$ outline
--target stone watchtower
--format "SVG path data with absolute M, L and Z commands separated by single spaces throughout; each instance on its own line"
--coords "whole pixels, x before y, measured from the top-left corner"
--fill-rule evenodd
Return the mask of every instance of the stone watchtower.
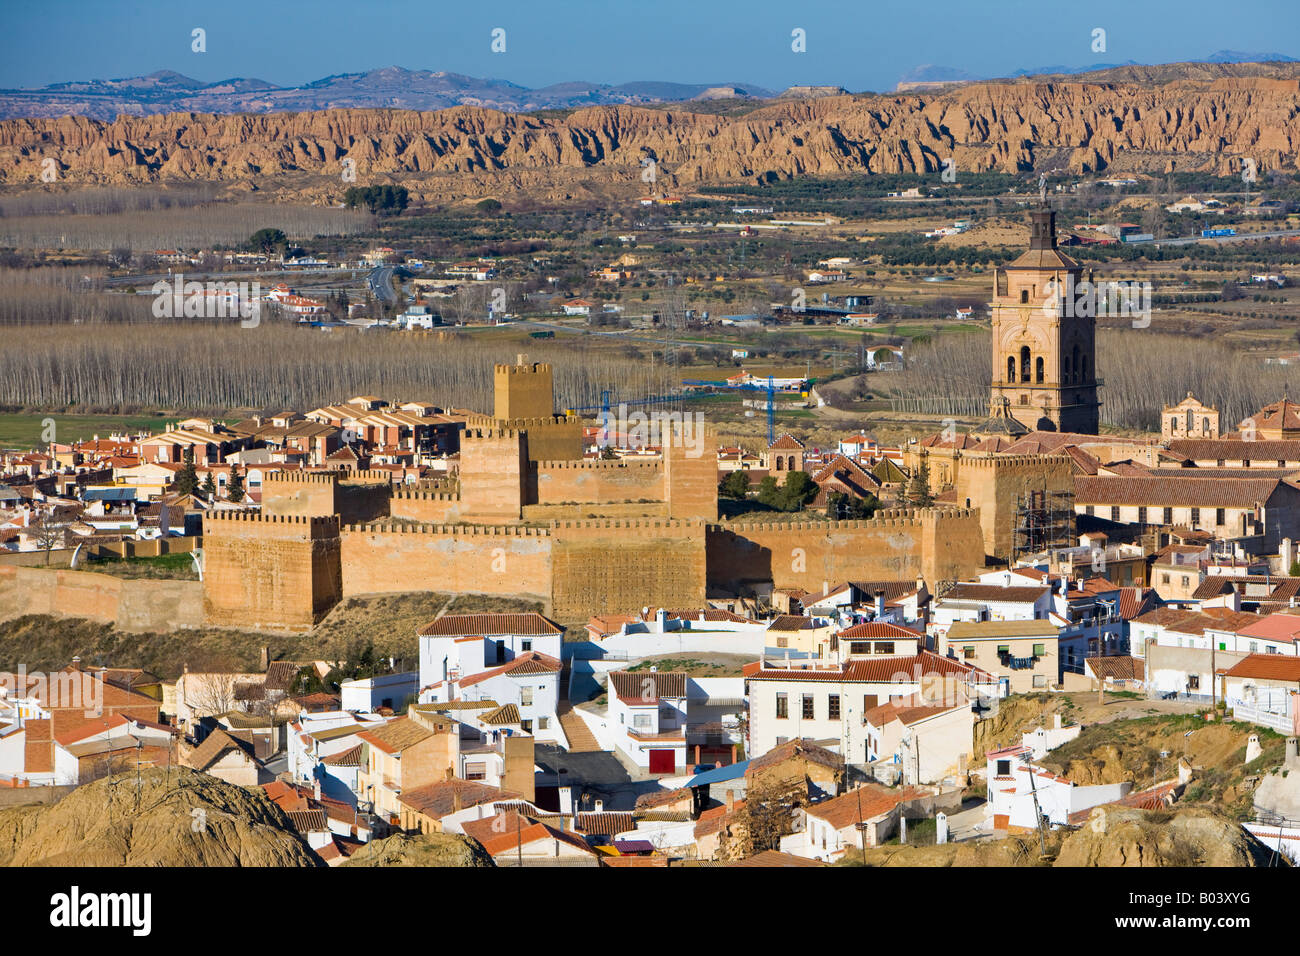
M 496 364 L 494 368 L 494 418 L 502 423 L 515 420 L 550 418 L 553 413 L 553 371 L 551 365 L 542 363 L 529 363 L 527 355 L 519 354 L 515 365 Z
M 992 319 L 992 366 L 991 409 L 1002 408 L 1029 429 L 1098 434 L 1099 420 L 1095 354 L 1095 318 L 1079 315 L 1064 300 L 1083 275 L 1079 263 L 1057 250 L 1054 211 L 1044 206 L 1032 211 L 1030 249 L 995 274 Z

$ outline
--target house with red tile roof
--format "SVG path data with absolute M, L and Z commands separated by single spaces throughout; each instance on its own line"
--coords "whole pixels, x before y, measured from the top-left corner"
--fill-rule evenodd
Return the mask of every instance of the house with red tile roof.
M 924 650 L 914 655 L 858 657 L 840 661 L 763 658 L 743 668 L 749 705 L 748 752 L 761 754 L 794 739 L 835 740 L 849 763 L 860 766 L 870 762 L 862 715 L 881 704 L 911 698 L 920 693 L 930 701 L 967 699 L 998 694 L 994 676 L 972 665 Z
M 464 833 L 479 843 L 498 866 L 554 866 L 559 865 L 598 866 L 598 854 L 583 838 L 564 828 L 541 822 L 525 813 L 510 810 L 485 819 L 470 821 L 463 825 Z
M 863 716 L 867 745 L 867 759 L 872 762 L 882 762 L 897 770 L 897 778 L 906 784 L 931 784 L 950 779 L 959 786 L 964 785 L 968 762 L 973 758 L 972 745 L 974 714 L 969 700 L 929 703 L 918 695 L 902 700 L 883 703 L 866 711 Z
M 908 787 L 895 789 L 869 784 L 802 808 L 802 828 L 780 839 L 780 851 L 804 858 L 832 862 L 841 858 L 848 852 L 881 845 L 899 830 L 899 820 L 905 813 L 917 818 L 933 816 L 936 792 L 930 788 Z

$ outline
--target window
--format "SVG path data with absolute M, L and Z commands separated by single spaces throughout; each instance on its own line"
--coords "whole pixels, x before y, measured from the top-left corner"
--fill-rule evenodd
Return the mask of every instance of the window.
M 1168 572 L 1163 572 L 1161 575 L 1161 583 L 1166 585 L 1170 583 L 1171 577 Z
M 530 718 L 526 720 L 521 720 L 520 724 L 523 732 L 528 733 L 532 733 L 533 727 L 533 722 Z
M 1011 772 L 1010 765 L 1010 760 L 998 760 L 996 763 L 996 776 L 1009 776 Z
M 651 715 L 642 713 L 633 714 L 633 728 L 639 730 L 647 730 L 651 728 L 652 724 L 651 719 Z
M 1252 640 L 1249 644 L 1249 652 L 1253 654 L 1258 652 L 1258 642 Z
M 1045 369 L 1044 364 L 1044 358 L 1040 356 L 1036 360 L 1035 374 L 1036 378 L 1036 382 L 1040 384 L 1044 382 L 1044 373 Z
M 1190 522 L 1194 527 L 1200 523 L 1200 507 L 1194 507 L 1190 509 Z
M 548 729 L 549 725 L 549 717 L 539 717 L 538 720 L 538 727 L 540 730 L 544 730 Z
M 1020 292 L 1020 304 L 1027 304 L 1029 300 L 1029 291 L 1026 289 L 1022 289 Z
M 532 639 L 523 639 L 521 642 L 521 653 L 527 653 L 532 651 Z
M 495 641 L 495 655 L 496 663 L 500 664 L 505 662 L 505 641 Z
M 1181 579 L 1181 587 L 1185 588 L 1189 587 L 1189 575 L 1183 575 Z
M 1041 643 L 1037 643 L 1033 645 L 1033 656 L 1037 658 L 1045 656 L 1045 644 Z
M 521 688 L 521 706 L 531 706 L 533 702 L 533 688 L 525 686 L 526 687 Z
M 1146 506 L 1138 506 L 1138 512 L 1137 523 L 1142 524 L 1147 524 L 1147 510 Z
M 833 694 L 828 696 L 828 717 L 831 721 L 840 719 L 840 696 Z
M 1225 509 L 1221 508 L 1216 509 L 1215 522 L 1216 526 L 1223 526 L 1225 523 Z
M 1193 674 L 1188 676 L 1188 686 L 1189 690 L 1199 690 L 1200 684 L 1199 675 Z
M 1026 382 L 1031 381 L 1031 353 L 1028 345 L 1021 348 L 1021 381 Z
M 786 637 L 778 637 L 776 642 L 778 648 L 789 648 L 789 639 Z
M 1111 506 L 1111 520 L 1114 522 L 1120 522 L 1120 506 Z
M 1008 356 L 1007 361 L 1007 382 L 1012 383 L 1016 382 L 1015 360 L 1014 356 Z
M 465 776 L 465 780 L 476 781 L 481 781 L 486 779 L 486 762 L 466 763 Z
M 1162 514 L 1162 523 L 1167 525 L 1173 523 L 1173 509 L 1170 507 L 1164 507 Z
M 963 658 L 966 660 L 973 660 L 975 657 L 975 648 L 972 646 L 965 646 L 963 649 Z
M 814 719 L 814 696 L 811 694 L 803 694 L 801 704 L 801 715 L 803 719 Z
M 894 652 L 894 642 L 875 642 L 874 651 L 876 654 L 887 655 L 892 655 Z
M 1038 688 L 1045 688 L 1047 685 L 1047 679 L 1046 675 L 1033 675 L 1033 687 Z
M 776 716 L 779 720 L 788 718 L 788 703 L 787 694 L 782 692 L 776 694 Z
M 1086 505 L 1085 508 L 1085 514 L 1090 517 L 1095 516 L 1095 507 L 1092 505 Z

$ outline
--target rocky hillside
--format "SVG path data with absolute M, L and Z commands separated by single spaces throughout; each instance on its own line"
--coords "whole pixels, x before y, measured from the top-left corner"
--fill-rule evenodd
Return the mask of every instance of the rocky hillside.
M 185 768 L 142 770 L 138 790 L 135 775 L 106 778 L 80 787 L 55 804 L 47 806 L 28 805 L 0 810 L 0 865 L 103 867 L 138 866 L 196 867 L 200 866 L 309 867 L 325 865 L 294 830 L 286 814 L 263 795 Z
M 104 122 L 78 117 L 0 121 L 0 183 L 39 183 L 44 159 L 55 159 L 62 183 L 132 184 L 165 181 L 214 180 L 261 189 L 340 194 L 343 158 L 354 160 L 359 183 L 399 178 L 415 193 L 447 199 L 519 191 L 604 187 L 635 195 L 645 188 L 640 179 L 642 158 L 657 157 L 661 186 L 680 190 L 704 182 L 765 181 L 805 174 L 902 173 L 935 172 L 950 155 L 961 171 L 1164 171 L 1174 168 L 1235 172 L 1243 155 L 1253 157 L 1261 170 L 1295 167 L 1300 144 L 1300 79 L 1233 76 L 1206 81 L 1180 80 L 1153 86 L 1072 81 L 970 84 L 936 93 L 826 97 L 772 102 L 742 116 L 713 115 L 688 109 L 598 105 L 555 118 L 462 107 L 430 112 L 352 109 L 258 115 L 169 114 Z
M 369 843 L 354 853 L 342 866 L 365 867 L 387 867 L 396 866 L 419 867 L 493 867 L 492 860 L 478 843 L 462 835 L 436 833 L 417 835 L 398 834 Z

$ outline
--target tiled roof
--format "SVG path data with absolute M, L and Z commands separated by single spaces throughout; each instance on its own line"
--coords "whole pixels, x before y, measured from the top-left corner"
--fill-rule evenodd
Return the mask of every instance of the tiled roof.
M 916 675 L 927 676 L 934 674 L 953 675 L 988 681 L 992 676 L 973 666 L 925 650 L 914 656 L 869 658 L 851 660 L 837 667 L 825 668 L 771 666 L 753 667 L 747 664 L 745 675 L 748 680 L 822 681 L 874 683 L 899 683 L 919 680 Z
M 1044 637 L 1057 637 L 1060 631 L 1050 620 L 1037 619 L 1025 621 L 992 621 L 956 622 L 950 628 L 948 634 L 949 642 L 987 638 Z
M 1236 612 L 1221 608 L 1211 608 L 1200 611 L 1188 611 L 1171 607 L 1159 607 L 1134 619 L 1136 623 L 1160 626 L 1167 630 L 1179 633 L 1200 635 L 1207 629 L 1231 631 L 1247 626 L 1259 620 L 1259 616 L 1243 612 Z
M 388 722 L 376 728 L 360 731 L 357 736 L 388 754 L 398 753 L 432 736 L 432 732 L 406 717 L 402 717 Z
M 878 728 L 883 728 L 897 718 L 905 727 L 931 717 L 954 710 L 968 708 L 967 703 L 938 705 L 926 705 L 917 694 L 905 700 L 894 702 L 888 702 L 863 712 L 863 719 Z
M 437 819 L 462 809 L 496 801 L 510 799 L 519 799 L 521 795 L 479 782 L 460 779 L 451 779 L 426 785 L 404 792 L 398 801 L 415 811 Z
M 609 683 L 620 700 L 643 704 L 653 704 L 664 698 L 678 699 L 686 697 L 687 676 L 684 672 L 614 671 L 609 674 Z
M 189 764 L 194 770 L 204 771 L 214 764 L 225 754 L 233 750 L 242 752 L 253 758 L 252 747 L 246 742 L 232 736 L 219 728 L 212 731 L 198 747 L 190 754 Z
M 840 769 L 845 765 L 841 756 L 806 739 L 796 739 L 780 745 L 757 757 L 751 759 L 745 769 L 745 776 L 750 776 L 757 772 L 797 758 L 803 759 L 833 769 Z
M 896 790 L 868 784 L 839 796 L 805 807 L 805 814 L 824 820 L 837 830 L 868 821 L 887 813 L 900 804 L 929 796 L 928 792 L 912 787 Z
M 1020 586 L 1002 587 L 994 585 L 967 583 L 958 583 L 944 593 L 942 601 L 955 601 L 962 600 L 992 602 L 1031 603 L 1037 601 L 1050 590 L 1047 586 Z
M 563 629 L 550 620 L 535 612 L 514 613 L 448 614 L 436 619 L 423 627 L 416 633 L 420 636 L 443 636 L 550 635 L 563 633 Z
M 915 640 L 923 636 L 917 632 L 901 626 L 882 621 L 872 621 L 855 625 L 839 632 L 837 637 L 842 640 L 847 639 L 870 638 L 894 638 Z
M 806 447 L 803 442 L 795 438 L 788 433 L 785 433 L 768 445 L 768 449 L 781 450 L 802 450 Z
M 765 850 L 739 861 L 727 864 L 731 867 L 822 867 L 828 864 L 818 860 L 801 857 L 775 850 Z
M 815 629 L 817 626 L 814 621 L 806 616 L 784 614 L 776 616 L 768 625 L 767 630 L 771 631 L 792 632 Z
M 490 725 L 507 725 L 520 723 L 520 714 L 517 706 L 513 703 L 508 703 L 487 714 L 481 715 L 479 719 Z
M 1300 684 L 1300 657 L 1277 654 L 1251 654 L 1235 664 L 1225 672 L 1227 676 L 1248 678 L 1262 680 L 1274 680 Z
M 1171 507 L 1250 507 L 1267 500 L 1285 483 L 1277 478 L 1227 480 L 1210 476 L 1180 475 L 1173 476 L 1129 477 L 1105 476 L 1076 476 L 1075 481 L 1075 500 L 1080 505 L 1125 505 Z
M 330 766 L 349 767 L 359 767 L 362 749 L 361 743 L 352 747 L 334 754 L 328 755 L 322 758 L 322 763 Z
M 301 833 L 317 832 L 327 830 L 328 826 L 326 813 L 318 808 L 308 810 L 301 810 L 287 811 L 288 816 L 296 829 Z
M 515 676 L 549 673 L 559 673 L 563 666 L 559 660 L 535 651 L 531 651 L 520 655 L 506 664 L 477 673 L 460 680 L 460 687 L 468 687 L 493 677 L 504 675 Z
M 1108 656 L 1085 658 L 1085 667 L 1093 676 L 1103 680 L 1143 681 L 1145 677 L 1145 662 L 1141 659 L 1130 656 Z
M 1270 614 L 1240 629 L 1235 633 L 1247 637 L 1255 637 L 1279 641 L 1296 640 L 1300 633 L 1300 616 L 1292 614 Z M 1293 581 L 1300 585 L 1300 579 L 1282 579 L 1286 581 Z
M 1170 441 L 1169 449 L 1181 458 L 1195 460 L 1232 460 L 1291 461 L 1300 460 L 1300 440 L 1265 440 L 1247 441 L 1228 439 L 1178 439 Z
M 702 812 L 696 822 L 693 833 L 696 840 L 720 831 L 732 822 L 745 806 L 745 800 L 736 800 L 732 806 L 728 807 L 724 805 L 708 809 Z

